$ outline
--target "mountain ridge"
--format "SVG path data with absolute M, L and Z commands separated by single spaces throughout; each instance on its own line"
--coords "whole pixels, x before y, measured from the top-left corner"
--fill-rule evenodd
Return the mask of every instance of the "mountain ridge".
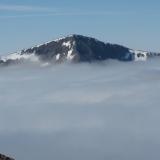
M 132 61 L 147 60 L 148 57 L 156 56 L 160 56 L 160 53 L 150 52 L 130 49 L 130 48 L 122 46 L 122 45 L 107 43 L 101 41 L 95 38 L 85 36 L 76 34 L 73 34 L 68 36 L 64 37 L 38 45 L 35 46 L 30 48 L 21 50 L 21 51 L 10 54 L 6 56 L 1 56 L 0 59 L 0 64 L 5 65 L 13 64 L 22 63 L 27 60 L 28 61 L 37 62 L 41 62 L 50 64 L 55 63 L 61 63 L 66 61 L 73 62 L 86 62 L 101 61 L 109 59 L 114 59 L 122 61 Z

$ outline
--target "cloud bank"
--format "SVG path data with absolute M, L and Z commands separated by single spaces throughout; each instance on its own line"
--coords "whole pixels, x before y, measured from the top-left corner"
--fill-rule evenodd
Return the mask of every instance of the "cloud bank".
M 136 62 L 127 63 L 112 61 L 108 61 L 102 64 L 82 64 L 72 65 L 70 64 L 58 65 L 46 68 L 19 66 L 4 68 L 0 68 L 0 137 L 0 151 L 13 156 L 18 160 L 23 159 L 23 160 L 34 159 L 45 160 L 43 159 L 69 160 L 73 159 L 80 160 L 82 159 L 87 160 L 107 159 L 118 160 L 141 160 L 160 159 L 159 149 L 160 145 L 160 140 L 159 136 L 160 132 L 159 126 L 160 116 L 160 110 L 159 106 L 160 100 L 159 92 L 160 88 L 160 59 L 154 59 L 146 62 L 134 63 Z

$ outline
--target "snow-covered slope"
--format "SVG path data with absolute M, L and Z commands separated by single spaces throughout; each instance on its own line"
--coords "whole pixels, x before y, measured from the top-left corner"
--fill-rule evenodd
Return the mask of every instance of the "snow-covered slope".
M 26 49 L 16 53 L 10 54 L 6 56 L 2 56 L 0 59 L 0 64 L 5 64 L 18 63 L 23 61 L 42 62 L 43 62 L 44 65 L 52 63 L 59 63 L 67 61 L 72 62 L 85 62 L 100 61 L 108 59 L 116 59 L 122 61 L 142 61 L 147 60 L 148 57 L 155 56 L 160 56 L 160 54 L 158 53 L 147 52 L 145 51 L 133 50 L 123 46 L 114 44 L 106 43 L 100 41 L 96 39 L 79 35 L 71 35 L 66 37 L 65 37 L 52 41 Z
M 2 56 L 1 59 L 2 61 L 7 62 L 9 60 L 19 60 L 23 59 L 33 61 L 38 61 L 38 58 L 34 53 L 30 54 L 21 54 L 21 52 L 17 52 L 17 53 L 10 54 L 6 56 Z
M 130 49 L 130 53 L 133 53 L 134 60 L 137 61 L 145 61 L 150 57 L 160 56 L 160 53 L 150 52 L 138 50 L 134 50 Z

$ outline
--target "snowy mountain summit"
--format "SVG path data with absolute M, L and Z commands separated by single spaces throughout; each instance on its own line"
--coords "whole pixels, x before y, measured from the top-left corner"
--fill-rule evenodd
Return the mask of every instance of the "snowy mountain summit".
M 25 61 L 39 62 L 43 62 L 43 64 L 60 63 L 67 61 L 72 62 L 84 62 L 101 61 L 109 59 L 114 59 L 122 61 L 134 61 L 145 60 L 149 57 L 156 56 L 160 56 L 160 53 L 156 53 L 143 51 L 134 50 L 120 45 L 107 43 L 102 42 L 96 39 L 80 35 L 73 35 L 52 41 L 30 48 L 15 53 L 9 54 L 10 55 L 0 57 L 0 64 L 3 65 L 22 63 Z

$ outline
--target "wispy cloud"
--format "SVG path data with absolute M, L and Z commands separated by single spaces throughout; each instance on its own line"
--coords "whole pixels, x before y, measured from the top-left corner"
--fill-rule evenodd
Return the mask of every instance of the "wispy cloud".
M 93 11 L 89 12 L 87 12 L 83 11 L 85 12 L 73 11 L 75 12 L 69 11 L 59 11 L 61 10 L 53 11 L 53 9 L 51 13 L 51 11 L 45 12 L 39 12 L 38 14 L 34 12 L 35 13 L 31 12 L 28 13 L 27 11 L 27 14 L 18 14 L 6 15 L 2 15 L 1 14 L 0 19 L 5 19 L 20 18 L 24 18 L 39 17 L 46 17 L 61 16 L 116 16 L 133 14 L 135 13 L 128 12 L 124 13 L 126 12 L 112 12 L 108 11 L 108 12 L 106 11 L 102 12 L 104 11 L 91 12 Z
M 8 14 L 7 15 L 3 14 L 4 15 L 0 15 L 0 19 L 18 18 L 38 17 L 63 16 L 96 16 L 100 15 L 105 16 L 118 16 L 127 15 L 131 15 L 138 14 L 134 11 L 126 11 L 108 10 L 99 10 L 95 11 L 89 10 L 88 11 L 84 10 L 74 9 L 75 10 L 68 8 L 57 8 L 38 6 L 32 5 L 34 6 L 28 5 L 22 5 L 4 4 L 0 4 L 0 12 L 3 11 L 4 11 Z M 18 15 L 17 13 L 18 11 Z
M 7 14 L 0 15 L 0 19 L 20 18 L 24 18 L 39 17 L 44 17 L 61 16 L 96 16 L 100 15 L 105 16 L 115 16 L 124 15 L 133 14 L 132 12 L 122 11 L 94 11 L 88 10 L 90 11 L 75 9 L 74 10 L 67 8 L 57 8 L 47 7 L 37 6 L 19 5 L 12 5 L 0 4 L 0 11 L 5 11 Z
M 0 11 L 11 11 L 26 12 L 53 12 L 56 10 L 52 8 L 50 8 L 37 6 L 33 6 L 21 5 L 12 5 L 0 4 Z

